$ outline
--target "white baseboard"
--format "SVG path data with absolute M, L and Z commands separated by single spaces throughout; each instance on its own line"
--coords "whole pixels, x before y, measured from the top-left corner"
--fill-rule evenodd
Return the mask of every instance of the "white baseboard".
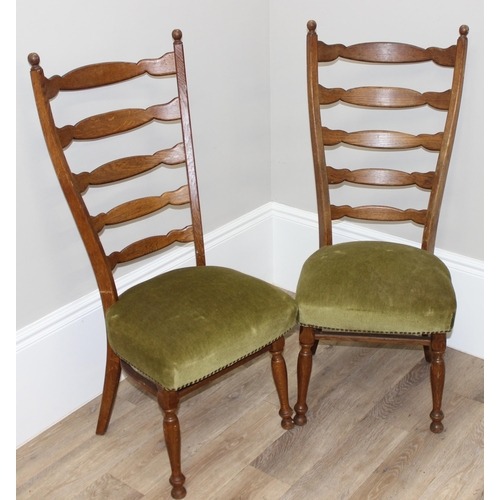
M 17 332 L 16 340 L 17 388 L 17 446 L 22 445 L 101 393 L 105 360 L 105 331 L 98 290 L 58 310 Z M 275 203 L 270 203 L 206 235 L 207 264 L 230 267 L 273 283 L 294 292 L 302 264 L 309 255 L 317 249 L 317 216 L 313 214 Z M 483 338 L 483 262 L 439 250 L 435 252 L 450 268 L 457 293 L 459 305 L 455 326 L 448 345 L 478 357 L 484 357 Z M 188 265 L 195 265 L 191 249 L 181 248 L 172 251 L 118 280 L 119 292 L 158 273 Z M 335 241 L 349 241 L 363 239 L 386 239 L 408 243 L 375 231 L 360 230 L 354 224 L 342 223 L 335 227 Z

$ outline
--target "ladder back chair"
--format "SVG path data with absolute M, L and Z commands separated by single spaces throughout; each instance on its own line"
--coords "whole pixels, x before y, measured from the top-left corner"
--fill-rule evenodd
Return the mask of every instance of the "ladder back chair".
M 439 434 L 443 429 L 442 397 L 445 371 L 444 358 L 447 334 L 452 330 L 456 309 L 456 299 L 449 270 L 433 253 L 441 203 L 454 140 L 462 92 L 466 56 L 468 27 L 460 26 L 458 42 L 446 49 L 433 47 L 425 49 L 402 43 L 362 43 L 354 45 L 328 44 L 318 40 L 315 21 L 309 21 L 307 39 L 307 76 L 309 115 L 318 211 L 320 248 L 307 259 L 302 268 L 295 297 L 299 307 L 300 341 L 301 348 L 298 359 L 298 395 L 294 419 L 297 426 L 307 423 L 307 395 L 312 369 L 312 360 L 319 341 L 327 339 L 381 343 L 397 343 L 423 346 L 425 358 L 429 363 L 432 396 L 431 431 Z M 452 73 L 451 88 L 441 92 L 423 92 L 395 86 L 361 86 L 347 89 L 321 85 L 318 80 L 325 63 L 332 63 L 338 76 L 340 58 L 343 65 L 355 64 L 359 73 L 374 65 L 390 65 L 408 70 L 410 64 L 421 64 L 432 61 Z M 365 108 L 365 112 L 383 114 L 389 110 L 424 107 L 444 115 L 444 128 L 436 133 L 411 133 L 381 129 L 348 131 L 328 128 L 327 113 L 339 113 L 342 107 L 351 112 Z M 357 241 L 332 244 L 332 222 L 345 218 L 372 221 L 412 222 L 423 229 L 421 248 L 398 243 L 377 241 Z M 430 171 L 410 172 L 381 165 L 380 158 L 373 154 L 369 168 L 356 168 L 326 155 L 339 155 L 342 148 L 355 148 L 356 152 L 384 150 L 395 151 L 421 149 L 426 154 L 435 154 Z M 396 188 L 415 188 L 426 193 L 426 208 L 418 209 L 371 204 L 355 206 L 331 203 L 334 193 L 347 185 L 352 189 L 381 193 L 377 188 L 385 188 L 383 195 L 392 194 Z M 326 165 L 330 159 L 334 166 Z
M 105 434 L 109 423 L 122 369 L 143 388 L 156 397 L 163 414 L 163 430 L 171 467 L 172 498 L 183 498 L 186 494 L 181 466 L 180 428 L 176 413 L 180 397 L 257 356 L 270 351 L 272 373 L 279 397 L 281 424 L 285 430 L 293 427 L 293 411 L 289 405 L 286 365 L 283 357 L 284 335 L 296 324 L 297 308 L 295 301 L 283 291 L 261 280 L 228 268 L 205 265 L 205 255 L 191 127 L 182 37 L 180 30 L 173 30 L 173 51 L 157 59 L 145 59 L 135 63 L 122 62 L 100 63 L 78 68 L 61 76 L 45 77 L 37 53 L 28 55 L 35 100 L 45 141 L 57 176 L 90 258 L 102 301 L 107 333 L 107 360 L 102 398 L 96 433 Z M 173 100 L 145 108 L 119 109 L 84 118 L 73 125 L 55 126 L 53 101 L 60 92 L 76 93 L 114 84 L 128 85 L 139 77 L 163 86 L 173 81 Z M 177 125 L 181 142 L 147 155 L 137 146 L 138 153 L 97 164 L 89 171 L 76 172 L 71 168 L 68 153 L 72 144 L 84 141 L 92 148 L 103 140 L 125 135 L 128 144 L 134 144 L 132 136 L 154 123 L 161 127 Z M 154 258 L 159 250 L 180 243 L 193 243 L 196 265 L 166 272 L 138 284 L 119 294 L 115 281 L 115 267 L 151 254 Z M 136 182 L 158 170 L 170 174 L 185 166 L 181 186 L 157 195 L 144 196 L 121 203 L 105 212 L 91 214 L 87 195 L 94 189 L 107 200 L 116 201 L 116 195 L 104 195 L 103 190 Z M 174 216 L 182 207 L 187 211 L 189 224 L 182 228 L 166 230 L 164 219 L 160 219 L 161 229 L 118 250 L 108 253 L 103 236 L 110 227 L 124 230 L 129 224 L 167 215 Z M 157 181 L 152 178 L 147 187 L 156 188 Z M 90 155 L 84 160 L 91 165 L 95 158 Z M 127 234 L 137 235 L 135 228 Z

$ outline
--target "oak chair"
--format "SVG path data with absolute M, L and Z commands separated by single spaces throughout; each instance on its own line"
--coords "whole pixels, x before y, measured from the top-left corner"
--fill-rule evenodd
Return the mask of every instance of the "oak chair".
M 289 405 L 286 367 L 282 352 L 284 348 L 284 334 L 296 324 L 297 306 L 289 295 L 266 282 L 227 268 L 205 265 L 205 256 L 181 30 L 173 30 L 173 51 L 157 59 L 145 59 L 136 63 L 118 62 L 94 64 L 76 69 L 62 76 L 45 77 L 37 53 L 28 56 L 35 99 L 46 144 L 56 173 L 90 258 L 102 301 L 107 333 L 107 360 L 103 392 L 96 433 L 105 434 L 109 423 L 122 369 L 143 388 L 155 396 L 163 413 L 163 429 L 172 472 L 170 479 L 172 498 L 182 498 L 186 495 L 185 478 L 181 471 L 180 427 L 176 413 L 181 397 L 247 361 L 270 351 L 273 378 L 278 392 L 282 428 L 293 428 L 292 410 Z M 151 106 L 109 111 L 79 120 L 75 125 L 55 126 L 52 101 L 61 92 L 75 93 L 113 84 L 113 99 L 117 84 L 128 85 L 139 77 L 146 78 L 147 82 L 166 86 L 173 78 L 174 97 L 169 102 Z M 114 140 L 125 137 L 127 143 L 134 145 L 133 134 L 144 133 L 144 127 L 154 125 L 167 128 L 176 122 L 182 142 L 146 155 L 138 144 L 137 154 L 97 163 L 91 171 L 76 172 L 69 165 L 70 144 L 85 141 L 90 148 L 97 146 L 101 139 Z M 115 268 L 175 244 L 194 243 L 196 265 L 166 272 L 134 286 L 119 294 L 115 282 Z M 180 166 L 186 166 L 180 187 L 155 195 L 144 196 L 92 215 L 87 197 L 93 189 L 106 201 L 115 202 L 117 195 L 106 195 L 103 190 L 144 181 L 144 176 L 160 171 L 169 175 Z M 131 231 L 128 223 L 151 222 L 151 217 L 160 217 L 160 231 L 131 243 L 122 249 L 109 252 L 105 247 L 115 240 L 103 241 L 103 236 L 111 226 L 136 237 L 135 225 Z M 169 228 L 163 216 L 176 217 L 181 208 L 187 210 L 189 224 L 181 229 Z M 154 177 L 146 186 L 152 193 L 159 183 Z M 91 92 L 88 98 L 90 109 L 96 94 Z M 94 156 L 89 155 L 87 163 L 94 163 Z M 81 100 L 76 108 L 81 111 Z
M 298 360 L 298 395 L 294 419 L 297 426 L 307 423 L 307 394 L 312 368 L 312 360 L 319 341 L 327 339 L 381 343 L 397 343 L 423 346 L 425 358 L 429 362 L 433 405 L 431 414 L 431 432 L 440 433 L 443 429 L 442 395 L 445 375 L 444 355 L 447 335 L 452 330 L 456 309 L 456 299 L 448 268 L 433 254 L 441 203 L 455 135 L 463 84 L 467 44 L 468 26 L 460 26 L 458 42 L 446 49 L 432 47 L 427 49 L 401 43 L 364 43 L 348 46 L 318 42 L 315 21 L 309 21 L 307 39 L 307 78 L 310 127 L 318 210 L 320 247 L 303 265 L 296 292 L 299 314 L 301 348 Z M 319 75 L 325 76 L 324 70 L 335 66 L 335 76 L 341 72 L 339 65 L 356 65 L 357 74 L 374 67 L 403 64 L 407 73 L 410 64 L 417 64 L 424 71 L 431 61 L 438 65 L 430 69 L 450 68 L 451 88 L 444 91 L 421 92 L 394 86 L 364 86 L 347 89 L 320 85 Z M 414 108 L 428 105 L 429 111 L 443 114 L 444 128 L 436 133 L 413 134 L 379 129 L 348 132 L 329 128 L 326 124 L 343 107 L 352 112 L 364 107 L 366 112 L 386 113 L 397 108 Z M 412 222 L 423 229 L 421 248 L 391 242 L 363 241 L 332 243 L 332 222 L 345 217 L 370 221 Z M 390 150 L 399 156 L 401 151 L 419 148 L 436 157 L 431 160 L 431 170 L 411 172 L 396 168 L 387 168 L 373 152 L 371 164 L 356 168 L 332 157 L 340 154 L 342 148 L 370 151 Z M 399 188 L 424 191 L 427 207 L 418 209 L 369 204 L 352 207 L 346 204 L 337 205 L 330 202 L 347 184 L 351 190 L 387 195 Z

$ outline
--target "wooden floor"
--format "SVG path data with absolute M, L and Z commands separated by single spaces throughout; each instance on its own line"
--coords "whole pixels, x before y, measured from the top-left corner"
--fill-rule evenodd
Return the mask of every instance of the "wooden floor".
M 281 429 L 276 396 L 270 371 L 270 359 L 267 355 L 235 371 L 183 400 L 179 412 L 182 434 L 182 455 L 188 500 L 285 499 L 365 500 L 370 499 L 422 500 L 431 499 L 469 500 L 483 498 L 483 360 L 449 349 L 445 356 L 447 367 L 444 401 L 445 431 L 438 436 L 429 432 L 431 401 L 428 368 L 421 349 L 339 343 L 320 343 L 314 362 L 310 389 L 308 425 L 288 431 Z M 94 435 L 99 401 L 94 400 L 17 451 L 17 498 L 43 500 L 97 499 L 116 500 L 152 500 L 169 499 L 169 466 L 162 433 L 162 418 L 155 400 L 140 392 L 125 379 L 121 384 L 111 424 L 105 437 Z M 287 339 L 286 355 L 289 373 L 291 405 L 295 403 L 298 335 L 296 329 Z

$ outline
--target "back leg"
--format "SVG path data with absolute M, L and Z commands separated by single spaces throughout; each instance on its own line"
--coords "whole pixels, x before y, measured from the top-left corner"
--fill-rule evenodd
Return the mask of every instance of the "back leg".
M 313 355 L 315 354 L 319 343 L 319 339 L 315 339 L 314 342 L 314 343 L 311 349 L 311 354 Z
M 105 377 L 102 397 L 96 432 L 99 435 L 103 435 L 107 430 L 110 420 L 119 384 L 121 372 L 121 365 L 120 360 L 108 343 L 107 346 L 107 357 Z
M 428 363 L 430 363 L 432 359 L 431 353 L 431 349 L 429 345 L 428 347 L 427 345 L 423 347 L 424 351 L 425 359 Z

